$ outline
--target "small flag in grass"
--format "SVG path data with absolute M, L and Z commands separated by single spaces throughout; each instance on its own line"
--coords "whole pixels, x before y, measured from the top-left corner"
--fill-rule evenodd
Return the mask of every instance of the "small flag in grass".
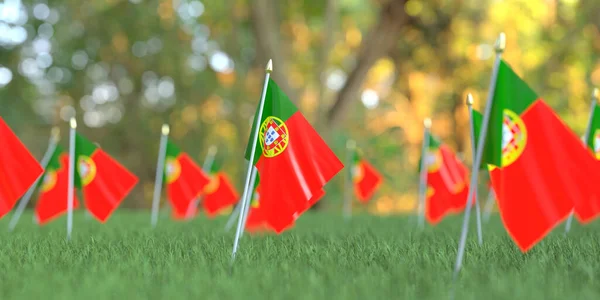
M 490 120 L 484 151 L 484 163 L 490 164 L 491 179 L 501 216 L 507 230 L 522 252 L 526 252 L 549 233 L 552 229 L 569 216 L 573 207 L 580 221 L 589 221 L 598 214 L 600 190 L 600 186 L 595 182 L 600 176 L 595 160 L 582 144 L 580 140 L 556 115 L 552 110 L 505 62 L 501 60 L 499 68 L 491 111 Z
M 202 193 L 204 188 L 209 182 L 209 178 L 195 162 L 191 159 L 187 153 L 183 152 L 173 143 L 168 141 L 167 145 L 165 165 L 165 175 L 164 179 L 167 187 L 167 195 L 173 209 L 173 217 L 180 219 L 178 216 L 185 218 L 189 207 Z M 194 210 L 193 215 L 196 213 Z
M 442 220 L 448 214 L 461 211 L 466 207 L 468 190 L 468 172 L 466 168 L 458 159 L 451 149 L 447 146 L 442 144 L 434 137 L 430 134 L 429 139 L 429 149 L 426 157 L 427 173 L 427 185 L 428 185 L 426 197 L 425 214 L 427 221 L 432 224 L 436 224 Z
M 210 182 L 203 188 L 204 195 L 202 202 L 204 210 L 209 217 L 214 217 L 222 210 L 227 208 L 235 204 L 239 200 L 239 196 L 235 189 L 230 182 L 226 174 L 220 170 L 220 166 L 217 162 L 213 162 L 210 171 Z
M 102 222 L 106 222 L 112 213 L 120 204 L 126 196 L 138 182 L 138 178 L 130 172 L 101 149 L 81 135 L 77 133 L 75 138 L 76 142 L 76 146 L 77 176 L 75 176 L 75 186 L 82 189 L 86 208 L 97 219 Z
M 40 182 L 39 193 L 39 199 L 36 205 L 35 212 L 39 225 L 44 225 L 54 219 L 67 212 L 68 180 L 68 175 L 69 155 L 58 145 L 57 145 L 44 173 L 43 181 Z M 74 208 L 78 208 L 79 204 L 76 195 L 73 195 L 74 203 Z
M 382 181 L 382 177 L 372 165 L 365 159 L 358 149 L 354 149 L 353 165 L 350 170 L 354 184 L 354 190 L 357 197 L 360 201 L 364 203 L 368 202 L 379 187 Z
M 344 166 L 341 162 L 296 107 L 276 84 L 273 80 L 269 79 L 261 119 L 258 120 L 260 105 L 257 109 L 245 157 L 250 160 L 252 148 L 256 147 L 256 155 L 252 163 L 256 166 L 261 183 L 260 200 L 260 207 L 269 226 L 279 233 L 290 225 L 290 221 L 295 219 L 313 204 L 312 199 L 321 192 L 324 185 L 336 175 Z M 253 145 L 255 131 L 258 126 L 258 142 Z

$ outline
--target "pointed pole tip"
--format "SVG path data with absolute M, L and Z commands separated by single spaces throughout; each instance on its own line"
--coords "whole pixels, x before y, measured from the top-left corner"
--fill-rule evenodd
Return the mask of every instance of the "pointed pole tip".
M 424 126 L 429 129 L 431 126 L 432 122 L 430 118 L 425 118 L 424 121 Z
M 60 128 L 57 126 L 53 126 L 51 130 L 51 137 L 54 141 L 58 141 L 60 137 Z
M 217 151 L 217 147 L 213 145 L 212 144 L 209 148 L 208 152 L 212 155 L 215 155 Z
M 504 32 L 501 32 L 498 37 L 497 41 L 496 42 L 495 49 L 497 53 L 501 53 L 505 50 L 506 46 L 506 36 Z
M 166 136 L 169 135 L 170 131 L 170 128 L 168 124 L 163 124 L 162 127 L 162 134 Z
M 70 120 L 70 127 L 74 129 L 77 128 L 77 123 L 75 118 L 73 116 Z
M 472 106 L 474 102 L 473 97 L 471 93 L 468 93 L 467 96 L 466 100 L 466 104 L 469 106 Z
M 354 140 L 350 139 L 349 139 L 346 144 L 347 149 L 354 149 L 356 146 L 356 142 Z
M 266 69 L 265 69 L 267 73 L 271 73 L 273 70 L 273 66 L 272 59 L 269 59 L 268 63 L 267 64 Z

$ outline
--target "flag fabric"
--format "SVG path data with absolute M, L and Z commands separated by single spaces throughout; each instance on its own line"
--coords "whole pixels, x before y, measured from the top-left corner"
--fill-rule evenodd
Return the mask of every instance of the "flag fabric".
M 82 189 L 85 205 L 89 212 L 97 219 L 103 223 L 109 218 L 112 213 L 120 204 L 138 182 L 138 178 L 111 157 L 105 152 L 77 132 L 76 136 L 75 147 L 77 167 L 77 176 L 75 176 L 75 186 Z
M 481 113 L 474 109 L 471 109 L 472 112 L 471 117 L 472 115 L 471 123 L 472 121 L 473 136 L 475 140 L 473 141 L 475 150 L 477 149 L 478 139 L 478 138 L 480 134 L 481 126 L 483 119 L 483 117 Z M 492 162 L 492 161 L 493 160 L 488 157 L 494 157 L 491 153 L 487 155 L 487 159 L 485 155 L 487 153 L 485 152 L 484 151 L 484 156 L 481 162 L 485 161 Z M 479 169 L 482 170 L 488 170 L 487 164 L 485 163 L 481 163 Z M 491 181 L 490 183 L 490 188 L 491 186 Z
M 590 122 L 589 136 L 587 138 L 586 144 L 593 153 L 595 158 L 600 161 L 600 106 L 595 105 L 592 114 Z
M 252 197 L 250 203 L 250 209 L 247 217 L 246 226 L 246 230 L 251 233 L 266 232 L 270 232 L 275 231 L 267 222 L 265 211 L 261 206 L 260 198 L 260 193 L 261 189 L 259 183 L 258 174 L 253 191 Z M 310 199 L 307 208 L 311 206 L 315 203 L 319 201 L 325 193 L 322 189 L 314 194 L 313 198 Z M 295 218 L 290 218 L 287 225 L 283 230 L 287 230 L 293 227 L 295 223 Z
M 203 190 L 210 180 L 202 170 L 186 153 L 181 151 L 174 143 L 168 141 L 167 146 L 165 164 L 165 175 L 164 180 L 166 184 L 167 196 L 173 209 L 173 216 L 177 219 L 185 218 L 188 213 L 189 206 L 194 204 L 195 200 L 202 195 Z M 196 211 L 192 212 L 195 216 Z
M 40 165 L 11 129 L 7 125 L 1 117 L 0 119 L 0 214 L 0 218 L 7 214 L 13 207 L 21 196 L 32 186 L 43 171 Z
M 382 182 L 382 177 L 370 163 L 364 159 L 359 150 L 355 150 L 353 154 L 353 165 L 349 169 L 354 186 L 354 190 L 357 197 L 361 202 L 366 203 L 368 202 L 379 187 Z
M 36 217 L 39 225 L 44 225 L 54 219 L 67 212 L 68 206 L 68 183 L 69 155 L 58 145 L 57 145 L 47 166 L 44 172 L 43 179 L 39 185 L 39 198 L 35 210 Z M 79 202 L 74 192 L 73 194 L 73 208 L 79 208 Z
M 209 217 L 214 217 L 222 210 L 234 205 L 239 199 L 239 195 L 224 172 L 220 171 L 219 163 L 213 162 L 209 175 L 210 181 L 204 188 L 204 195 L 202 202 L 204 210 Z
M 592 157 L 586 150 L 579 139 L 536 94 L 505 62 L 501 61 L 499 68 L 487 135 L 485 142 L 483 162 L 490 165 L 490 174 L 493 188 L 496 194 L 498 206 L 506 229 L 522 252 L 526 252 L 549 233 L 558 224 L 568 217 L 574 207 L 579 220 L 588 221 L 599 212 L 595 209 L 598 198 L 600 186 L 592 182 L 600 176 Z
M 273 80 L 269 80 L 261 120 L 257 120 L 259 107 L 255 116 L 245 157 L 249 160 L 253 145 L 255 129 L 260 129 L 256 145 L 256 155 L 253 163 L 257 168 L 261 179 L 260 206 L 264 212 L 266 221 L 278 234 L 288 227 L 290 221 L 296 218 L 313 204 L 314 196 L 319 194 L 326 183 L 334 177 L 344 167 L 341 162 L 296 107 L 276 84 Z
M 430 135 L 428 151 L 425 157 L 427 169 L 427 187 L 425 209 L 425 216 L 428 222 L 435 225 L 441 221 L 446 215 L 461 211 L 466 207 L 468 192 L 468 170 L 459 160 L 449 147 L 440 143 L 436 138 Z

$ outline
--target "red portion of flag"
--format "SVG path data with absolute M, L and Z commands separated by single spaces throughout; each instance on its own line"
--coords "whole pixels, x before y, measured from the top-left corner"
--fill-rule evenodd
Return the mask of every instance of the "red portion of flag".
M 360 174 L 358 179 L 355 183 L 354 187 L 356 196 L 361 202 L 366 203 L 369 201 L 382 182 L 382 178 L 380 174 L 376 171 L 374 167 L 365 160 L 361 160 L 356 167 L 361 169 L 357 171 Z
M 311 200 L 314 196 L 320 193 L 324 185 L 343 168 L 343 165 L 301 113 L 296 112 L 285 122 L 289 135 L 289 141 L 283 152 L 271 157 L 262 156 L 256 165 L 259 175 L 262 188 L 260 203 L 267 222 L 277 233 L 282 232 L 289 225 L 290 221 L 296 218 L 313 204 Z
M 180 172 L 175 180 L 167 185 L 167 195 L 173 209 L 174 215 L 185 216 L 188 210 L 189 205 L 193 203 L 201 195 L 204 188 L 209 182 L 209 179 L 199 166 L 198 167 L 186 153 L 181 153 L 177 159 L 180 168 Z
M 233 205 L 239 200 L 239 196 L 229 181 L 225 173 L 220 172 L 215 175 L 213 180 L 217 181 L 208 185 L 217 184 L 215 186 L 213 191 L 207 191 L 202 200 L 204 210 L 209 217 L 213 217 L 217 215 L 219 211 L 223 209 Z
M 66 212 L 68 208 L 68 175 L 69 157 L 66 153 L 60 156 L 60 168 L 54 171 L 50 170 L 46 170 L 44 181 L 50 185 L 46 187 L 46 184 L 42 185 L 42 189 L 47 189 L 41 191 L 35 210 L 37 220 L 39 225 L 44 225 Z M 79 207 L 79 202 L 74 192 L 73 194 L 73 208 L 75 209 Z
M 33 184 L 42 173 L 43 169 L 28 150 L 21 142 L 4 121 L 0 117 L 0 218 L 8 213 L 13 207 L 17 201 Z
M 427 185 L 428 185 L 425 215 L 429 223 L 433 224 L 437 224 L 448 214 L 461 211 L 466 207 L 468 192 L 468 170 L 458 159 L 454 153 L 445 145 L 441 145 L 438 149 L 436 156 L 436 166 L 429 170 L 427 176 Z
M 498 205 L 503 222 L 509 234 L 523 253 L 527 251 L 542 239 L 557 225 L 568 217 L 574 206 L 573 202 L 589 201 L 597 195 L 586 185 L 580 181 L 591 174 L 585 174 L 586 166 L 582 163 L 586 161 L 585 156 L 589 157 L 591 164 L 593 158 L 584 148 L 581 142 L 560 120 L 546 104 L 538 100 L 521 116 L 522 120 L 526 127 L 526 142 L 521 155 L 510 164 L 500 169 L 496 168 L 490 171 L 492 185 L 496 195 Z M 592 174 L 598 174 L 595 170 Z
M 259 199 L 251 208 L 248 215 L 246 223 L 246 230 L 251 233 L 266 232 L 273 232 L 280 233 L 293 227 L 297 218 L 293 216 L 287 220 L 287 224 L 283 225 L 281 229 L 278 230 L 269 225 L 267 221 L 267 216 L 266 211 L 261 204 Z M 315 203 L 319 201 L 325 194 L 324 190 L 319 190 L 308 202 L 307 209 Z M 257 188 L 257 193 L 261 192 L 260 184 Z M 305 211 L 300 211 L 298 215 L 302 214 Z
M 96 166 L 96 173 L 92 180 L 82 189 L 84 197 L 85 204 L 90 213 L 100 221 L 104 223 L 138 182 L 138 178 L 102 150 L 97 148 L 92 155 L 91 159 Z

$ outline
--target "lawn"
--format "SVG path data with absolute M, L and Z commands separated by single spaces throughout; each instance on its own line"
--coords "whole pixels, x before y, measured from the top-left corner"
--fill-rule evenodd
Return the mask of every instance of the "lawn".
M 0 299 L 320 299 L 448 299 L 461 221 L 459 217 L 449 218 L 437 226 L 417 231 L 414 216 L 381 217 L 357 215 L 348 223 L 338 214 L 310 213 L 301 217 L 295 229 L 278 236 L 243 236 L 233 274 L 228 273 L 234 231 L 224 232 L 225 217 L 212 220 L 201 217 L 187 223 L 176 223 L 165 217 L 160 219 L 157 229 L 151 229 L 149 213 L 120 211 L 104 226 L 77 213 L 74 222 L 73 241 L 65 241 L 66 219 L 61 219 L 40 229 L 31 222 L 31 214 L 25 215 L 13 233 L 0 229 L 2 245 L 0 255 Z M 484 246 L 477 245 L 474 227 L 469 238 L 464 266 L 456 287 L 456 299 L 600 299 L 600 227 L 596 223 L 585 227 L 575 224 L 570 236 L 564 237 L 562 226 L 526 255 L 521 254 L 508 237 L 496 215 L 484 228 Z M 0 223 L 6 229 L 9 218 L 5 217 Z

